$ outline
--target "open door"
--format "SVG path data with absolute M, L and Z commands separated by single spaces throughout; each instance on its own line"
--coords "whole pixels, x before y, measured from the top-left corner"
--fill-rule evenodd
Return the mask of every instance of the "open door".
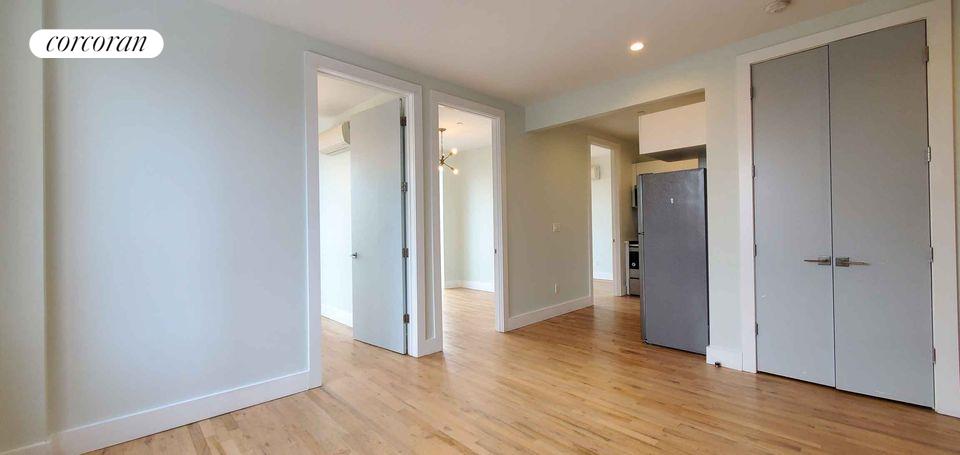
M 402 122 L 402 100 L 396 99 L 352 116 L 350 123 L 351 147 L 351 203 L 353 258 L 353 333 L 356 340 L 401 353 L 406 353 L 406 323 L 405 236 L 405 195 L 401 188 L 404 181 L 404 134 Z

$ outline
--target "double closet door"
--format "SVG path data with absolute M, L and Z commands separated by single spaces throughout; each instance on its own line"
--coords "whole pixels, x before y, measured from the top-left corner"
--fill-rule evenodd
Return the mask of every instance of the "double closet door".
M 933 406 L 933 368 L 930 222 L 925 41 L 925 22 L 915 22 L 846 39 L 817 48 L 752 66 L 756 271 L 757 363 L 760 371 L 827 385 L 854 392 L 927 406 Z

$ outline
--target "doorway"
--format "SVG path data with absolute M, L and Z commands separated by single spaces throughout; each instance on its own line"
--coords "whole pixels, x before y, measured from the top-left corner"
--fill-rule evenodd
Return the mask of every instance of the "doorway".
M 403 102 L 398 94 L 333 76 L 319 74 L 317 78 L 318 114 L 320 273 L 321 314 L 330 330 L 349 331 L 353 339 L 402 354 L 406 353 L 406 336 L 403 318 L 406 313 L 404 259 L 399 253 L 404 247 L 404 203 L 398 190 L 404 177 Z
M 477 312 L 481 314 L 483 319 L 494 320 L 495 308 L 494 258 L 492 152 L 492 122 L 490 118 L 440 104 L 438 111 L 439 178 L 440 182 L 441 243 L 443 295 L 443 306 L 449 325 L 473 325 L 471 320 L 477 318 L 462 315 Z
M 613 296 L 617 287 L 614 283 L 614 272 L 616 263 L 614 259 L 614 251 L 617 246 L 614 239 L 613 200 L 614 189 L 612 177 L 613 173 L 612 169 L 613 149 L 592 142 L 590 150 L 591 208 L 591 271 L 594 296 Z
M 308 327 L 308 388 L 322 385 L 322 350 L 325 326 L 337 326 L 344 335 L 373 346 L 404 354 L 418 355 L 420 347 L 417 331 L 419 319 L 423 316 L 420 280 L 414 279 L 422 268 L 417 240 L 424 232 L 422 223 L 417 223 L 421 209 L 423 172 L 414 164 L 422 161 L 418 117 L 421 89 L 417 85 L 310 52 L 304 52 L 306 194 L 305 209 L 306 216 Z
M 434 326 L 428 325 L 427 338 L 432 340 L 428 353 L 443 350 L 444 319 L 449 313 L 451 323 L 475 324 L 484 319 L 490 320 L 479 326 L 490 326 L 498 332 L 509 330 L 505 226 L 506 221 L 504 196 L 505 170 L 503 125 L 505 121 L 505 112 L 488 106 L 441 92 L 430 91 L 430 124 L 433 128 L 431 165 L 433 189 L 433 228 Z

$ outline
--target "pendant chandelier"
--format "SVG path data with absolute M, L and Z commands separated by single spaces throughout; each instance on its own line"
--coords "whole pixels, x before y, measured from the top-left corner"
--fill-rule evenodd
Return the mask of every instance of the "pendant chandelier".
M 458 154 L 457 148 L 451 148 L 449 152 L 445 154 L 443 144 L 443 134 L 446 130 L 446 128 L 439 128 L 439 143 L 440 145 L 439 150 L 440 156 L 438 169 L 441 173 L 445 167 L 449 168 L 455 175 L 459 174 L 459 170 L 446 162 L 451 157 Z

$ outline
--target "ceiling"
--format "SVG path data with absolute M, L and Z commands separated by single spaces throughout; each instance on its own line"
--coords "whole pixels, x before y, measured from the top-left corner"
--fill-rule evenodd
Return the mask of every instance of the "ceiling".
M 358 106 L 376 98 L 387 95 L 387 92 L 365 85 L 337 78 L 322 75 L 318 75 L 317 79 L 318 93 L 318 114 L 323 124 L 324 119 L 333 119 L 338 117 Z
M 590 129 L 600 134 L 623 141 L 635 143 L 639 141 L 639 116 L 643 113 L 648 114 L 704 101 L 705 97 L 704 92 L 700 91 L 645 103 L 614 111 L 598 116 L 578 121 L 576 124 Z
M 374 0 L 335 1 L 331 0 L 211 0 L 221 6 L 308 34 L 316 38 L 522 105 L 542 100 L 566 91 L 633 74 L 679 60 L 685 57 L 863 2 L 863 0 L 796 0 L 782 13 L 768 14 L 763 11 L 769 0 L 418 0 L 414 1 Z M 629 43 L 642 40 L 647 47 L 639 53 L 628 52 Z
M 443 133 L 444 149 L 456 148 L 460 151 L 468 151 L 491 146 L 492 136 L 492 122 L 489 118 L 441 105 L 440 104 L 438 121 L 439 127 L 448 129 Z

